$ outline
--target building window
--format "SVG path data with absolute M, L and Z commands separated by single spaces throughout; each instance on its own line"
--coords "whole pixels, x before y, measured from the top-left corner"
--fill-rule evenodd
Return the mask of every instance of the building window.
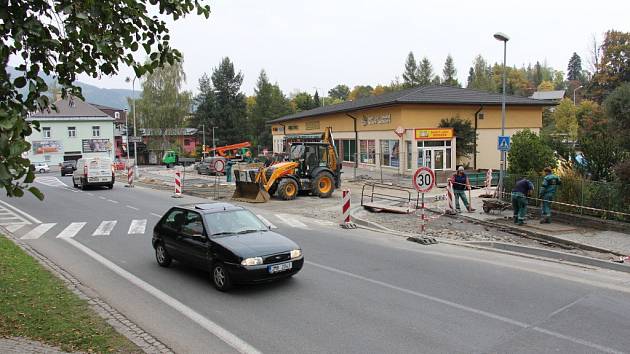
M 92 129 L 93 137 L 100 137 L 100 126 L 93 126 Z
M 68 137 L 71 138 L 75 138 L 76 136 L 76 127 L 68 127 Z
M 436 170 L 449 170 L 453 168 L 451 161 L 453 152 L 452 147 L 452 143 L 450 140 L 434 141 L 425 141 L 417 141 L 418 159 L 417 161 L 418 167 L 422 166 L 426 166 Z
M 320 128 L 320 124 L 319 120 L 315 121 L 307 121 L 305 124 L 305 129 L 308 130 L 319 130 Z
M 335 141 L 335 146 L 337 147 L 339 156 L 341 157 L 343 162 L 354 162 L 356 154 L 356 144 L 354 139 L 350 140 L 339 139 Z
M 399 167 L 400 163 L 400 155 L 399 140 L 381 140 L 381 164 L 385 166 L 395 167 Z
M 186 146 L 190 145 L 191 142 L 190 139 L 184 139 L 184 145 Z
M 360 162 L 368 164 L 375 164 L 375 140 L 360 140 L 359 144 L 360 154 Z
M 114 112 L 114 115 L 115 119 L 119 119 L 120 117 L 120 112 L 116 111 L 118 112 Z
M 42 127 L 42 137 L 45 138 L 51 138 L 51 128 L 49 127 Z
M 297 130 L 300 128 L 296 125 L 290 125 L 289 127 L 288 125 L 288 130 Z
M 49 155 L 44 155 L 44 161 L 46 162 L 50 162 L 51 160 L 51 156 Z

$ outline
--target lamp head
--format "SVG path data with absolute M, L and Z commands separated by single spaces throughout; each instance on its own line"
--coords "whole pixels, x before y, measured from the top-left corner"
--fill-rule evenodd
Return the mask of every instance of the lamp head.
M 498 32 L 494 34 L 494 38 L 500 41 L 504 41 L 505 42 L 509 41 L 510 37 L 505 34 L 501 32 Z

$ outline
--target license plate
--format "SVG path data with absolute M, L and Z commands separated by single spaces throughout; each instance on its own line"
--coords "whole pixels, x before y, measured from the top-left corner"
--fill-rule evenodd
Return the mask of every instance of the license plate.
M 269 273 L 276 273 L 292 269 L 292 262 L 286 262 L 288 263 L 284 263 L 273 265 L 268 266 L 268 269 Z

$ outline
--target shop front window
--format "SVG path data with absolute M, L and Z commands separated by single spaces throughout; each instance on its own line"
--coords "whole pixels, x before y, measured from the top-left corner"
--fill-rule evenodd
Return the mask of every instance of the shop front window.
M 360 140 L 360 162 L 363 163 L 370 164 L 374 164 L 375 162 L 375 140 Z
M 417 141 L 418 157 L 418 167 L 422 166 L 426 166 L 436 170 L 445 170 L 452 169 L 452 152 L 451 141 Z
M 382 165 L 386 166 L 395 167 L 399 167 L 400 163 L 400 157 L 399 140 L 381 140 L 381 157 L 382 155 L 381 161 Z
M 407 165 L 406 168 L 408 169 L 412 169 L 412 142 L 410 141 L 406 141 L 406 157 L 407 155 L 406 164 Z
M 337 147 L 339 156 L 345 162 L 354 162 L 355 157 L 356 153 L 356 147 L 355 140 L 345 139 L 335 139 L 335 146 Z

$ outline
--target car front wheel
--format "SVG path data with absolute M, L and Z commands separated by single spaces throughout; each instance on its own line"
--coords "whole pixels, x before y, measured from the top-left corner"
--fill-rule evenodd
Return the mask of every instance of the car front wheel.
M 172 259 L 168 253 L 166 249 L 162 243 L 158 243 L 155 249 L 156 259 L 159 266 L 164 267 L 169 267 L 172 261 Z
M 212 268 L 212 278 L 213 284 L 216 289 L 220 291 L 228 291 L 232 287 L 232 283 L 228 271 L 222 263 L 216 263 Z
M 39 171 L 40 173 L 44 173 L 46 171 L 44 169 L 40 169 Z

